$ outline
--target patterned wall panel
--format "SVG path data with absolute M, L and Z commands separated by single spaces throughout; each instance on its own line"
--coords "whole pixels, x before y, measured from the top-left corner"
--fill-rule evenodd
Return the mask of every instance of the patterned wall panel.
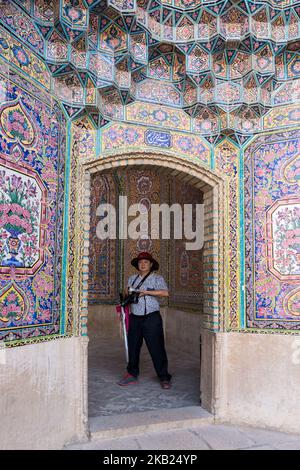
M 181 240 L 170 240 L 170 254 L 169 258 L 170 272 L 170 304 L 174 306 L 178 306 L 182 305 L 190 308 L 197 307 L 197 309 L 201 308 L 203 301 L 203 249 L 197 250 L 186 250 L 186 244 L 187 240 L 184 236 Z M 183 210 L 184 204 L 199 204 L 203 204 L 203 193 L 198 189 L 191 186 L 186 183 L 178 181 L 175 177 L 170 180 L 171 191 L 170 194 L 170 200 L 172 204 L 180 204 Z M 193 210 L 193 226 L 195 229 L 195 210 Z M 181 214 L 184 218 L 184 209 Z
M 89 271 L 89 296 L 88 300 L 90 304 L 105 302 L 118 302 L 119 281 L 118 260 L 119 255 L 118 244 L 118 240 L 111 239 L 101 240 L 97 235 L 97 225 L 100 219 L 97 215 L 97 209 L 100 204 L 110 204 L 118 210 L 118 192 L 117 181 L 111 173 L 106 175 L 97 173 L 91 177 L 91 210 L 90 249 L 89 256 L 90 260 Z
M 148 222 L 148 238 L 142 237 L 137 240 L 126 240 L 124 244 L 124 284 L 127 285 L 127 279 L 129 275 L 137 272 L 135 268 L 131 266 L 131 259 L 135 257 L 139 251 L 149 251 L 160 264 L 159 272 L 168 280 L 167 245 L 166 240 L 156 240 L 150 238 L 151 216 L 151 204 L 160 204 L 168 201 L 168 194 L 167 187 L 163 182 L 161 178 L 156 174 L 154 170 L 133 170 L 127 172 L 126 178 L 124 182 L 124 194 L 128 195 L 128 205 L 135 204 L 141 204 L 147 208 Z
M 32 78 L 38 83 L 45 87 L 48 90 L 50 90 L 50 84 L 51 77 L 43 60 L 35 54 L 27 47 L 1 27 L 0 30 L 0 55 L 6 62 L 15 66 L 21 71 Z
M 229 200 L 223 202 L 226 218 L 226 229 L 224 236 L 227 256 L 224 261 L 225 279 L 228 297 L 227 312 L 225 320 L 225 326 L 229 329 L 238 329 L 241 324 L 241 315 L 243 312 L 243 307 L 240 303 L 241 290 L 239 286 L 242 285 L 241 280 L 242 263 L 241 244 L 240 217 L 241 217 L 240 204 L 241 181 L 239 180 L 240 172 L 239 149 L 228 140 L 225 140 L 216 147 L 215 152 L 215 163 L 216 169 L 226 175 L 228 188 Z
M 97 139 L 96 132 L 90 118 L 83 117 L 73 121 L 70 127 L 70 136 L 68 142 L 68 147 L 66 155 L 66 159 L 70 158 L 69 179 L 68 177 L 69 189 L 67 199 L 69 203 L 67 216 L 68 222 L 67 227 L 68 233 L 67 240 L 68 244 L 67 248 L 68 252 L 68 266 L 66 272 L 66 285 L 67 289 L 66 294 L 66 320 L 68 327 L 72 326 L 74 314 L 80 306 L 81 299 L 80 294 L 77 290 L 77 286 L 82 276 L 82 270 L 78 269 L 78 253 L 77 251 L 79 240 L 83 232 L 83 220 L 80 219 L 79 212 L 78 198 L 83 190 L 83 184 L 79 177 L 79 168 L 82 161 L 88 158 L 93 158 L 96 154 L 96 143 Z M 77 321 L 76 328 L 76 334 L 80 328 Z M 84 257 L 84 250 L 79 254 Z
M 126 123 L 120 124 L 116 123 L 107 128 L 103 129 L 101 142 L 102 146 L 102 151 L 105 152 L 128 147 L 137 149 L 154 147 L 159 148 L 165 148 L 176 152 L 184 157 L 199 161 L 200 164 L 210 165 L 210 148 L 206 141 L 201 137 L 197 135 L 165 130 L 166 131 L 160 131 L 153 129 L 140 126 L 131 125 Z
M 133 103 L 127 107 L 126 114 L 127 121 L 132 122 L 140 123 L 140 124 L 144 123 L 147 125 L 151 125 L 160 127 L 163 126 L 170 129 L 183 130 L 189 131 L 191 126 L 189 117 L 184 111 L 180 110 L 174 110 L 170 108 L 162 106 L 155 105 L 148 103 L 147 105 L 143 104 L 141 107 L 141 104 L 137 102 L 138 103 Z
M 96 210 L 100 203 L 110 203 L 116 208 L 117 220 L 117 231 L 119 226 L 119 195 L 126 196 L 128 209 L 132 204 L 141 204 L 149 209 L 151 204 L 169 200 L 166 186 L 161 184 L 161 180 L 153 170 L 140 170 L 132 169 L 128 172 L 127 170 L 104 173 L 97 173 L 92 176 L 91 189 L 91 215 L 90 248 L 89 295 L 89 303 L 114 303 L 118 301 L 118 294 L 120 289 L 127 285 L 127 280 L 130 275 L 138 271 L 131 265 L 131 261 L 139 251 L 150 251 L 160 264 L 160 273 L 168 278 L 168 266 L 166 246 L 166 242 L 161 240 L 151 240 L 143 236 L 136 240 L 131 239 L 119 240 L 101 240 L 97 237 L 96 228 L 100 218 L 96 215 Z M 148 213 L 149 231 L 151 226 L 151 208 Z M 128 217 L 128 224 L 135 218 L 136 217 Z
M 47 104 L 37 98 L 34 87 L 28 82 L 25 90 L 4 77 L 0 76 L 0 167 L 0 313 L 0 339 L 18 341 L 45 338 L 60 332 L 60 301 L 62 230 L 64 183 L 65 122 L 62 114 L 53 101 L 53 106 Z
M 282 134 L 273 134 L 256 139 L 245 151 L 245 211 L 246 253 L 246 300 L 247 328 L 259 328 L 291 330 L 299 330 L 300 324 L 300 210 L 299 163 L 300 159 L 300 135 L 299 131 Z
M 20 8 L 15 5 L 13 1 L 1 1 L 0 18 L 2 23 L 37 52 L 42 54 L 44 52 L 44 48 L 45 42 L 40 34 L 37 30 L 31 17 Z
M 271 110 L 269 114 L 264 117 L 264 129 L 266 130 L 273 129 L 277 129 L 295 126 L 299 126 L 300 118 L 300 111 L 299 106 L 292 105 L 290 106 L 286 106 L 278 108 Z M 299 84 L 297 89 L 299 94 Z
M 91 122 L 87 117 L 85 117 L 74 122 L 73 131 L 73 141 L 74 151 L 78 159 L 90 158 L 94 156 L 96 152 L 96 141 L 97 137 L 95 128 Z
M 173 233 L 173 225 L 171 229 L 171 240 L 163 239 L 151 239 L 151 204 L 161 204 L 165 203 L 171 205 L 175 203 L 181 205 L 183 214 L 183 204 L 200 204 L 202 200 L 202 191 L 182 183 L 175 177 L 160 176 L 155 170 L 141 170 L 133 169 L 103 173 L 97 173 L 92 176 L 91 193 L 90 265 L 89 276 L 89 303 L 115 303 L 118 299 L 119 289 L 127 285 L 128 276 L 137 272 L 135 268 L 131 266 L 131 260 L 141 251 L 150 251 L 160 265 L 159 273 L 163 275 L 170 287 L 170 301 L 173 306 L 198 307 L 202 305 L 203 280 L 202 250 L 186 251 L 185 246 L 186 239 L 174 240 Z M 123 241 L 113 240 L 98 240 L 96 233 L 96 228 L 100 218 L 96 214 L 96 209 L 100 202 L 108 202 L 118 208 L 118 194 L 127 196 L 127 203 L 129 208 L 132 204 L 140 204 L 146 207 L 148 218 L 148 234 L 135 240 L 129 238 Z M 128 225 L 136 217 L 128 217 Z M 165 305 L 167 301 L 162 299 L 161 304 Z

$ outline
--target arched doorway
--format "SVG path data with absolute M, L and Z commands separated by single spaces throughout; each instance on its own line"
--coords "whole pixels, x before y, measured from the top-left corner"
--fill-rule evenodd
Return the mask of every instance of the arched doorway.
M 89 262 L 90 215 L 91 180 L 92 175 L 101 172 L 111 172 L 121 168 L 150 169 L 157 168 L 160 173 L 175 176 L 187 184 L 199 189 L 203 193 L 204 213 L 204 231 L 203 264 L 204 277 L 203 288 L 203 306 L 201 314 L 201 326 L 199 326 L 199 338 L 201 338 L 201 380 L 199 386 L 199 394 L 202 406 L 209 411 L 214 411 L 218 388 L 219 372 L 218 366 L 219 362 L 216 358 L 216 347 L 214 339 L 214 332 L 223 331 L 224 327 L 225 305 L 226 292 L 224 288 L 224 246 L 222 237 L 226 224 L 223 206 L 226 196 L 226 187 L 222 176 L 194 162 L 177 157 L 168 152 L 152 153 L 148 152 L 144 154 L 140 152 L 123 153 L 101 155 L 101 159 L 92 161 L 86 160 L 79 169 L 82 190 L 79 195 L 78 206 L 78 229 L 77 248 L 78 264 L 83 268 L 79 270 L 77 289 L 77 297 L 79 314 L 78 319 L 78 332 L 82 334 L 81 326 L 86 324 L 86 318 L 88 314 L 88 284 Z M 83 402 L 86 421 L 88 416 L 87 369 L 87 351 L 83 356 L 83 374 L 84 394 Z

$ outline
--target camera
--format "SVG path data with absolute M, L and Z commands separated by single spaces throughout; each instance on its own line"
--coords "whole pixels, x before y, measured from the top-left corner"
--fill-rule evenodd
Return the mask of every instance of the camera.
M 139 290 L 135 290 L 134 288 L 130 287 L 128 289 L 129 294 L 123 301 L 123 305 L 124 307 L 129 304 L 134 303 L 138 303 L 140 292 Z

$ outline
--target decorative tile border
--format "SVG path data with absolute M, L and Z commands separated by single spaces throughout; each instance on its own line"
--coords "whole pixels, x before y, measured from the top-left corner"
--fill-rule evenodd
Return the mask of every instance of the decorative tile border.
M 121 124 L 115 123 L 101 131 L 101 152 L 113 151 L 121 148 L 125 151 L 127 149 L 141 149 L 146 150 L 147 147 L 151 153 L 154 147 L 166 148 L 166 143 L 170 150 L 181 155 L 186 159 L 197 161 L 210 167 L 211 165 L 211 159 L 210 146 L 203 138 L 198 135 L 172 131 L 159 131 L 142 126 L 138 126 L 131 124 Z M 149 143 L 146 148 L 145 142 Z

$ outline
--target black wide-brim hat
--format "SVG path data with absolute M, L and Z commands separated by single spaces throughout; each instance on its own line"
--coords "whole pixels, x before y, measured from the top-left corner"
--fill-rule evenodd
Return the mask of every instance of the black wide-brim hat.
M 133 266 L 137 269 L 138 269 L 138 262 L 143 259 L 146 259 L 153 263 L 151 269 L 151 271 L 158 270 L 159 268 L 159 264 L 152 256 L 149 252 L 140 252 L 136 258 L 132 259 L 131 264 Z

